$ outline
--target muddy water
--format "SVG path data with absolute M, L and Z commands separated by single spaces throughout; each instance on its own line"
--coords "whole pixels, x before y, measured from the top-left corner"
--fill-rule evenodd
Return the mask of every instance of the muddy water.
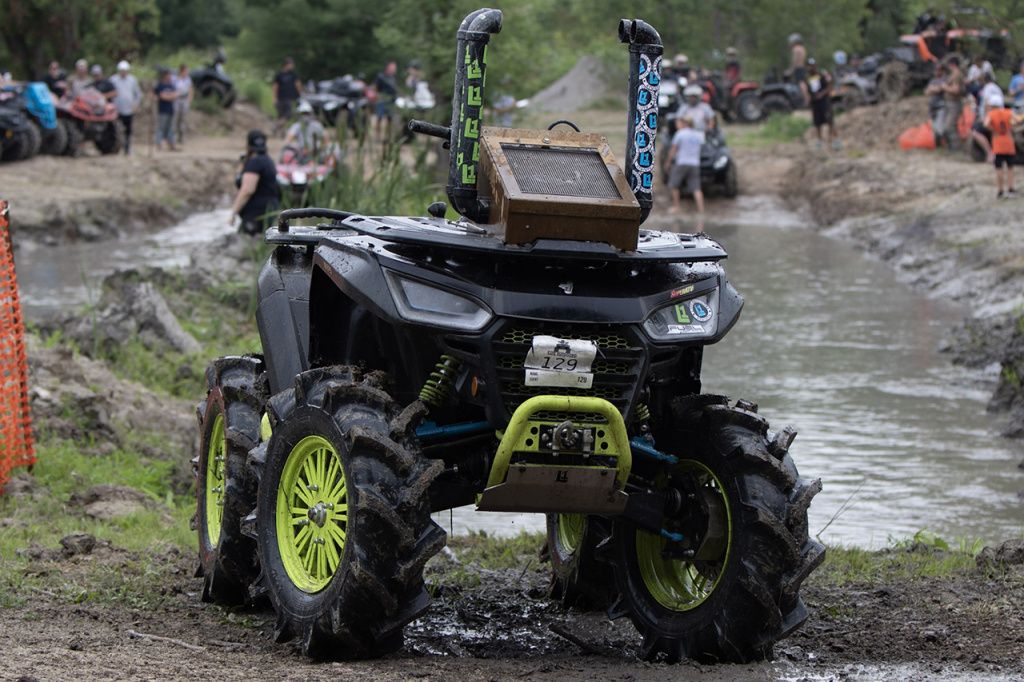
M 792 451 L 802 474 L 823 479 L 824 489 L 811 506 L 811 530 L 830 542 L 876 548 L 925 528 L 948 538 L 967 536 L 996 540 L 1018 535 L 1024 530 L 1024 501 L 1016 496 L 1024 487 L 1024 473 L 1015 466 L 1021 459 L 1019 446 L 996 435 L 1001 421 L 984 410 L 995 381 L 955 367 L 938 350 L 946 332 L 972 311 L 926 297 L 897 282 L 888 269 L 845 244 L 809 230 L 799 216 L 780 210 L 776 202 L 757 197 L 741 199 L 727 214 L 713 208 L 711 214 L 730 223 L 709 226 L 708 231 L 723 242 L 730 255 L 725 267 L 747 302 L 739 323 L 724 341 L 705 350 L 704 391 L 754 399 L 775 427 L 792 424 L 800 431 Z M 486 514 L 457 509 L 451 519 L 455 533 L 476 527 L 503 534 L 544 528 L 542 516 Z M 446 512 L 437 519 L 447 528 L 451 520 Z
M 978 536 L 994 540 L 1021 533 L 1024 505 L 1016 494 L 1024 488 L 1024 473 L 1015 467 L 1021 457 L 1014 444 L 997 436 L 999 421 L 984 412 L 993 382 L 954 367 L 937 351 L 945 332 L 971 311 L 922 296 L 897 282 L 888 270 L 844 244 L 808 230 L 800 217 L 780 210 L 776 201 L 748 196 L 731 207 L 713 205 L 711 215 L 725 222 L 709 225 L 709 232 L 723 242 L 730 254 L 726 269 L 748 302 L 738 325 L 721 344 L 708 348 L 705 355 L 705 390 L 755 400 L 774 426 L 792 423 L 800 432 L 792 451 L 803 475 L 823 478 L 824 488 L 811 509 L 811 528 L 829 542 L 874 547 L 926 528 L 947 537 Z M 118 268 L 150 264 L 172 266 L 187 263 L 192 248 L 230 231 L 225 210 L 196 215 L 177 226 L 131 242 L 77 244 L 57 249 L 25 246 L 17 253 L 19 281 L 30 318 L 90 301 L 104 275 Z M 477 528 L 503 535 L 544 528 L 541 515 L 486 514 L 461 509 L 436 515 L 438 522 L 457 533 Z
M 31 321 L 59 311 L 73 310 L 97 300 L 102 279 L 117 270 L 145 266 L 175 267 L 187 265 L 193 249 L 233 230 L 228 224 L 229 209 L 194 214 L 175 226 L 155 232 L 115 241 L 83 242 L 54 247 L 30 242 L 20 244 L 15 256 L 18 280 L 25 314 Z

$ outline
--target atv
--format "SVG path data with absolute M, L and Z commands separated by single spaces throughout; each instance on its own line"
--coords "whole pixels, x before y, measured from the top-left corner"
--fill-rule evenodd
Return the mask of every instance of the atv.
M 226 55 L 223 50 L 217 50 L 212 63 L 204 67 L 193 70 L 190 75 L 196 93 L 202 98 L 211 98 L 224 108 L 230 108 L 238 96 L 232 80 L 225 71 L 223 65 L 226 61 Z
M 736 163 L 726 142 L 725 135 L 722 130 L 720 121 L 718 126 L 706 133 L 706 140 L 701 149 L 701 187 L 707 191 L 718 190 L 725 198 L 735 198 L 739 191 Z
M 328 125 L 337 126 L 339 115 L 344 113 L 344 124 L 355 133 L 364 130 L 368 109 L 368 100 L 366 96 L 366 86 L 363 80 L 347 74 L 336 79 L 313 82 L 311 92 L 304 92 L 303 99 L 311 105 L 319 118 Z
M 37 131 L 33 126 L 26 113 L 22 97 L 16 92 L 12 90 L 0 90 L 0 160 L 11 161 L 27 159 L 38 150 L 37 139 L 34 135 Z
M 447 204 L 435 202 L 424 217 L 373 217 L 320 208 L 284 210 L 265 236 L 274 249 L 259 277 L 256 315 L 263 355 L 215 359 L 206 372 L 208 394 L 197 410 L 201 445 L 194 462 L 197 490 L 196 526 L 205 600 L 234 605 L 265 596 L 276 612 L 275 640 L 296 639 L 304 654 L 317 658 L 372 658 L 401 648 L 404 627 L 430 605 L 422 569 L 447 538 L 430 513 L 473 503 L 478 510 L 546 513 L 554 593 L 568 602 L 592 594 L 612 618 L 629 617 L 642 636 L 641 654 L 645 659 L 725 661 L 761 660 L 808 617 L 798 588 L 824 557 L 824 548 L 808 536 L 807 509 L 821 482 L 800 478 L 789 452 L 794 429 L 771 430 L 754 403 L 700 392 L 703 348 L 722 339 L 737 321 L 743 302 L 720 265 L 727 253 L 707 236 L 639 229 L 651 208 L 662 44 L 657 30 L 641 20 L 622 20 L 618 32 L 630 53 L 627 168 L 624 173 L 601 134 L 562 129 L 508 129 L 482 126 L 487 45 L 501 27 L 501 11 L 483 8 L 468 15 L 459 26 L 451 127 L 413 120 L 410 130 L 444 139 L 451 151 L 446 195 L 459 220 L 446 220 Z
M 316 193 L 328 177 L 335 171 L 341 152 L 336 144 L 329 144 L 326 149 L 318 150 L 312 153 L 295 146 L 285 146 L 282 150 L 276 165 L 278 186 L 282 197 L 286 198 L 286 205 L 296 207 L 304 206 Z
M 103 94 L 92 88 L 87 88 L 76 97 L 66 96 L 57 102 L 57 113 L 67 131 L 67 144 L 64 153 L 69 156 L 75 156 L 79 153 L 81 145 L 84 141 L 92 141 L 100 153 L 106 155 L 119 153 L 124 146 L 125 138 L 124 127 L 119 119 L 116 108 Z

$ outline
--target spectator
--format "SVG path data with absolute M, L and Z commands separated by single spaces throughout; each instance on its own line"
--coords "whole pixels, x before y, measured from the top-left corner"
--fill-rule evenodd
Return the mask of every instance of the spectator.
M 285 124 L 291 117 L 295 106 L 302 92 L 302 84 L 294 69 L 294 60 L 290 57 L 286 57 L 283 62 L 281 70 L 275 75 L 272 86 L 278 118 L 278 126 Z
M 1019 72 L 1012 77 L 1009 84 L 1009 95 L 1013 98 L 1014 108 L 1018 113 L 1024 112 L 1024 61 L 1022 61 L 1019 68 Z
M 130 64 L 122 59 L 117 66 L 117 73 L 110 79 L 115 91 L 113 101 L 116 107 L 125 132 L 125 138 L 124 151 L 126 155 L 130 153 L 130 149 L 133 126 L 133 118 L 142 100 L 142 93 L 138 81 L 130 72 Z
M 240 219 L 239 231 L 251 235 L 262 234 L 272 214 L 278 210 L 280 199 L 280 192 L 276 177 L 276 166 L 267 153 L 267 137 L 261 130 L 253 130 L 248 133 L 246 154 L 241 159 L 241 168 L 235 179 L 235 184 L 238 190 L 232 206 L 229 224 L 234 225 L 236 214 Z
M 831 101 L 833 85 L 833 79 L 827 70 L 820 69 L 814 57 L 806 60 L 807 75 L 803 85 L 805 92 L 809 95 L 813 123 L 815 127 L 817 136 L 817 145 L 819 149 L 823 147 L 822 127 L 827 125 L 829 132 L 829 143 L 835 151 L 841 149 L 841 143 L 837 135 L 835 127 Z
M 52 93 L 58 98 L 62 98 L 68 90 L 67 76 L 57 61 L 51 61 L 48 67 L 47 73 L 43 80 Z
M 677 79 L 685 79 L 687 83 L 695 80 L 695 75 L 692 69 L 687 55 L 680 53 L 673 58 L 673 71 Z
M 988 158 L 994 165 L 996 171 L 997 199 L 1012 197 L 1016 195 L 1013 178 L 1013 162 L 1016 151 L 1013 135 L 1014 116 L 1011 110 L 1005 107 L 1001 97 L 994 97 L 987 103 L 990 110 L 985 120 L 985 127 L 990 131 L 992 136 L 991 151 Z
M 156 146 L 159 151 L 163 142 L 167 143 L 168 150 L 176 151 L 173 127 L 174 103 L 177 96 L 172 80 L 172 72 L 167 69 L 161 69 L 158 82 L 154 89 L 157 100 L 157 124 L 155 138 Z
M 90 70 L 92 80 L 90 87 L 102 94 L 108 100 L 113 100 L 116 96 L 116 91 L 112 82 L 104 76 L 102 67 L 98 64 L 94 64 Z
M 308 102 L 302 101 L 297 108 L 299 119 L 288 130 L 284 142 L 284 146 L 298 146 L 300 159 L 304 161 L 312 158 L 316 159 L 325 146 L 327 134 L 322 124 L 313 117 L 313 108 Z
M 940 146 L 945 137 L 945 131 L 947 118 L 944 91 L 946 79 L 946 68 L 940 63 L 935 66 L 934 75 L 925 88 L 925 93 L 929 98 L 929 115 L 932 125 L 932 131 L 935 138 L 936 146 Z
M 391 109 L 398 95 L 398 89 L 396 77 L 398 64 L 394 61 L 389 61 L 383 71 L 378 74 L 374 82 L 374 87 L 377 93 L 377 99 L 375 107 L 375 132 L 378 138 L 381 139 L 381 128 L 385 127 L 385 136 L 390 138 L 391 120 Z
M 411 98 L 414 105 L 418 109 L 424 110 L 433 108 L 436 102 L 427 82 L 423 77 L 421 63 L 417 60 L 412 60 L 407 67 L 407 75 L 405 83 L 406 87 L 411 93 Z
M 84 59 L 78 59 L 75 64 L 75 72 L 69 80 L 68 85 L 71 97 L 76 97 L 82 94 L 92 83 L 93 79 L 89 76 L 88 69 L 88 62 Z
M 698 215 L 697 232 L 703 232 L 704 199 L 701 187 L 700 152 L 705 138 L 704 134 L 693 127 L 693 121 L 687 116 L 676 117 L 676 132 L 672 139 L 669 156 L 673 163 L 669 177 L 669 184 L 672 195 L 672 213 L 679 213 L 681 194 L 683 190 L 694 197 Z
M 713 109 L 705 102 L 701 101 L 703 90 L 700 85 L 693 84 L 685 87 L 683 93 L 683 102 L 676 113 L 676 118 L 687 117 L 691 120 L 690 126 L 696 130 L 703 133 L 716 127 L 716 118 Z
M 992 153 L 991 142 L 991 133 L 985 125 L 986 117 L 992 107 L 991 102 L 997 102 L 996 108 L 1002 108 L 1004 101 L 1002 90 L 994 81 L 991 74 L 986 73 L 982 77 L 984 84 L 978 95 L 979 104 L 976 110 L 975 120 L 972 126 L 971 135 L 975 142 L 984 150 L 986 157 L 990 157 Z
M 790 64 L 789 73 L 794 83 L 800 84 L 802 88 L 806 78 L 806 69 L 807 55 L 802 36 L 798 33 L 794 33 L 789 36 L 788 41 L 790 49 Z M 807 101 L 808 97 L 808 93 L 804 91 L 804 100 Z
M 946 107 L 944 134 L 948 149 L 952 151 L 956 150 L 959 146 L 958 122 L 963 108 L 964 86 L 964 75 L 959 66 L 959 61 L 954 54 L 946 60 L 946 71 L 947 75 L 943 87 L 943 91 Z
M 174 101 L 174 115 L 173 128 L 178 146 L 184 145 L 184 134 L 186 127 L 186 120 L 194 95 L 194 88 L 187 64 L 182 63 L 179 67 L 178 73 L 172 80 L 177 97 Z
M 994 72 L 992 64 L 979 54 L 975 56 L 967 70 L 966 77 L 966 87 L 968 94 L 976 98 L 977 104 L 980 107 L 984 106 L 985 98 L 979 94 L 986 83 L 984 79 L 986 75 L 994 80 Z
M 741 77 L 741 67 L 736 48 L 729 46 L 726 50 L 726 62 L 724 74 L 726 81 L 730 83 L 736 83 L 740 81 Z

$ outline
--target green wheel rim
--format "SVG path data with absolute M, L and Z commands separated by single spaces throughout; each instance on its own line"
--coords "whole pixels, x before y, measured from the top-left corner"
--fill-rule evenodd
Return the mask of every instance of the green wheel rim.
M 211 547 L 215 547 L 219 544 L 224 506 L 226 442 L 223 414 L 219 412 L 216 416 L 210 433 L 206 461 L 205 490 L 205 512 L 206 534 Z
M 278 548 L 286 574 L 296 587 L 307 593 L 316 593 L 327 587 L 340 566 L 346 541 L 348 514 L 346 482 L 342 463 L 333 445 L 322 436 L 306 436 L 295 445 L 289 454 L 282 472 L 276 500 L 276 529 Z
M 582 514 L 557 514 L 556 519 L 556 540 L 560 554 L 564 556 L 572 555 L 581 548 L 585 527 L 586 517 Z
M 731 550 L 732 534 L 731 512 L 728 498 L 720 481 L 712 471 L 701 463 L 690 460 L 679 462 L 676 472 L 686 472 L 695 477 L 699 486 L 721 497 L 725 511 L 727 532 L 725 552 L 720 562 L 714 562 L 666 558 L 662 556 L 667 540 L 658 535 L 640 529 L 636 533 L 636 549 L 639 569 L 648 592 L 660 605 L 672 611 L 685 612 L 700 606 L 715 590 L 728 563 Z

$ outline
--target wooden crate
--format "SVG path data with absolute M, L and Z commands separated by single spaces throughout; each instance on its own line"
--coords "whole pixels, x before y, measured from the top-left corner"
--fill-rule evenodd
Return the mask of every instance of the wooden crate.
M 623 172 L 616 162 L 605 137 L 598 134 L 561 130 L 545 131 L 485 127 L 481 137 L 478 194 L 491 200 L 490 222 L 508 244 L 524 244 L 539 239 L 557 239 L 604 242 L 623 250 L 632 251 L 637 247 L 641 211 Z

